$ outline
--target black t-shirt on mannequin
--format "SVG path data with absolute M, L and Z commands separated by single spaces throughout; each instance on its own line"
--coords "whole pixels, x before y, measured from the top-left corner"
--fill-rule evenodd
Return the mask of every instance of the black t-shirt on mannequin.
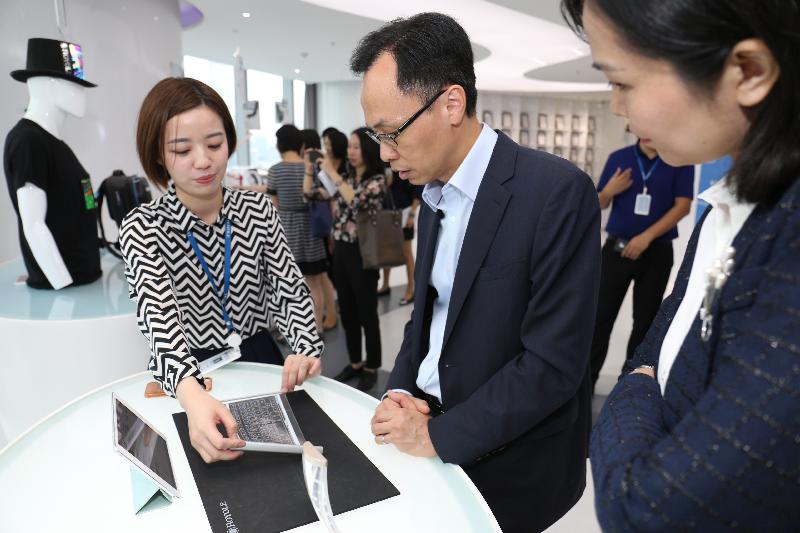
M 34 288 L 48 289 L 52 287 L 34 258 L 24 234 L 17 201 L 17 190 L 29 183 L 45 191 L 47 202 L 46 223 L 75 285 L 90 283 L 101 276 L 96 217 L 96 206 L 89 176 L 69 147 L 33 121 L 23 118 L 10 131 L 6 139 L 4 154 L 4 168 L 12 203 L 17 214 L 21 248 L 28 275 L 27 284 Z

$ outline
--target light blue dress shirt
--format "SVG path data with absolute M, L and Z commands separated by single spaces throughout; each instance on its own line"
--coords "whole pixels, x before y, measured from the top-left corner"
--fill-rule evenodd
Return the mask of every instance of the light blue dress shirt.
M 436 181 L 426 185 L 422 195 L 423 200 L 435 211 L 440 210 L 445 214 L 440 220 L 440 224 L 430 282 L 439 295 L 433 303 L 433 309 L 429 341 L 429 350 L 419 369 L 416 384 L 421 390 L 441 400 L 441 392 L 439 378 L 439 364 L 452 289 L 462 245 L 476 197 L 493 152 L 499 134 L 483 123 L 480 135 L 456 171 L 447 183 Z

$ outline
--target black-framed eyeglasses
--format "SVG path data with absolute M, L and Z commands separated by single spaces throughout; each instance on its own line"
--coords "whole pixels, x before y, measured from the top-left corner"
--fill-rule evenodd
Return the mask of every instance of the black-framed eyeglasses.
M 369 137 L 378 144 L 385 143 L 392 148 L 397 148 L 396 138 L 406 129 L 433 104 L 440 96 L 446 92 L 446 89 L 442 89 L 421 108 L 393 132 L 387 133 L 378 133 L 368 129 L 366 132 Z

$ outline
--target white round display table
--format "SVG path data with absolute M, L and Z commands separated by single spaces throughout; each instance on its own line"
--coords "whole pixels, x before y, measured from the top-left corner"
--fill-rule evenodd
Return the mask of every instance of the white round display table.
M 134 302 L 128 298 L 128 285 L 124 275 L 124 262 L 104 252 L 101 263 L 103 276 L 91 284 L 54 291 L 33 289 L 16 281 L 26 270 L 21 259 L 0 263 L 0 336 L 4 344 L 0 360 L 0 448 L 63 404 L 106 383 L 146 369 L 149 356 L 148 343 L 137 327 Z
M 150 373 L 140 373 L 100 388 L 63 407 L 0 452 L 0 531 L 57 531 L 61 532 L 112 531 L 116 533 L 152 531 L 179 532 L 209 532 L 210 528 L 190 468 L 171 415 L 181 410 L 177 400 L 165 397 L 145 399 L 143 394 L 146 383 L 152 379 Z M 393 445 L 376 445 L 368 425 L 378 401 L 358 390 L 320 376 L 302 386 L 326 413 L 399 490 L 401 495 L 335 516 L 342 532 L 418 533 L 423 532 L 500 532 L 499 526 L 478 490 L 459 467 L 442 463 L 438 458 L 416 458 L 401 453 Z M 166 507 L 137 515 L 133 513 L 129 462 L 115 451 L 112 444 L 112 391 L 116 393 L 166 436 L 181 497 Z M 233 363 L 212 373 L 214 397 L 223 400 L 273 392 L 280 388 L 281 367 L 251 363 Z M 317 522 L 291 530 L 298 532 L 324 532 L 322 525 Z

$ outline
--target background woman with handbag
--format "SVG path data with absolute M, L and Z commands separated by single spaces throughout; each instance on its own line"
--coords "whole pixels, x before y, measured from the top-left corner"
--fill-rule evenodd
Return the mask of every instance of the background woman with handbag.
M 330 158 L 319 158 L 318 166 L 331 180 L 335 188 L 333 199 L 335 203 L 333 230 L 334 244 L 333 265 L 342 323 L 345 333 L 348 352 L 351 362 L 334 379 L 344 382 L 359 376 L 357 388 L 363 391 L 371 389 L 377 381 L 377 370 L 381 364 L 381 344 L 377 302 L 378 270 L 365 269 L 359 249 L 356 218 L 359 212 L 372 212 L 381 210 L 387 191 L 384 169 L 379 153 L 380 146 L 370 140 L 366 133 L 366 128 L 358 128 L 351 134 L 346 155 L 352 171 L 344 176 Z M 362 359 L 362 328 L 366 344 L 366 365 Z M 318 189 L 317 194 L 324 197 L 324 193 Z
M 322 331 L 323 306 L 323 283 L 321 277 L 325 275 L 327 263 L 323 240 L 312 236 L 309 212 L 309 207 L 304 198 L 303 191 L 303 179 L 305 171 L 305 164 L 301 155 L 304 144 L 303 136 L 295 126 L 288 124 L 280 127 L 276 133 L 277 147 L 282 160 L 268 169 L 267 191 L 278 210 L 289 247 L 308 286 L 314 303 L 315 321 L 318 331 Z

